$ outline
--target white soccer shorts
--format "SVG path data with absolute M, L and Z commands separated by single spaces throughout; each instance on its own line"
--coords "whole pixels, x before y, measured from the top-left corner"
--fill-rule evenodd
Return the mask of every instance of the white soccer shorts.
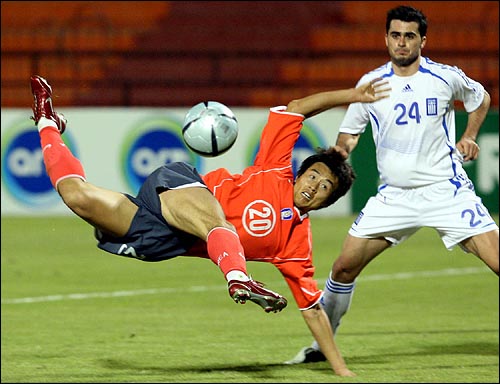
M 401 243 L 423 226 L 436 229 L 445 246 L 449 250 L 453 249 L 457 244 L 466 251 L 459 243 L 469 237 L 490 231 L 499 228 L 482 202 L 481 198 L 477 196 L 470 181 L 458 188 L 448 181 L 422 187 L 406 189 L 388 186 L 380 189 L 376 196 L 371 197 L 350 228 L 349 234 L 355 237 L 366 238 L 384 237 L 394 245 Z

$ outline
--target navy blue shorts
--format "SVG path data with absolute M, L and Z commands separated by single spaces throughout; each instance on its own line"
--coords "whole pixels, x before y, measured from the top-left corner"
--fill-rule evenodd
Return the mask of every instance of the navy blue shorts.
M 139 207 L 137 212 L 133 219 L 129 230 L 124 237 L 115 237 L 95 229 L 95 236 L 98 241 L 98 248 L 117 255 L 136 258 L 145 261 L 154 262 L 169 259 L 186 253 L 199 238 L 170 226 L 162 216 L 159 194 L 166 190 L 194 183 L 205 185 L 201 177 L 195 168 L 186 163 L 176 162 L 162 166 L 149 175 L 141 187 L 136 198 L 128 194 L 123 194 Z

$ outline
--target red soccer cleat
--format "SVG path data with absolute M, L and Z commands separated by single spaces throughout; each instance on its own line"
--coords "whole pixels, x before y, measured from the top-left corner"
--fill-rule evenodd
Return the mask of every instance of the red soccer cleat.
M 262 307 L 267 312 L 278 312 L 287 306 L 287 300 L 279 294 L 265 288 L 262 283 L 252 280 L 246 281 L 232 280 L 228 282 L 229 294 L 235 302 L 244 304 L 248 300 L 252 301 Z
M 34 98 L 34 102 L 32 108 L 34 116 L 31 118 L 35 121 L 36 125 L 42 116 L 55 122 L 61 135 L 65 131 L 67 120 L 65 119 L 63 114 L 58 113 L 53 110 L 52 101 L 52 89 L 45 79 L 36 75 L 31 77 L 31 88 Z

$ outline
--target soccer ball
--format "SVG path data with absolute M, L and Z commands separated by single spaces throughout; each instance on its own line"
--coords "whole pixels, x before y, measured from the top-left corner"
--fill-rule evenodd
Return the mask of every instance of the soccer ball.
M 210 157 L 215 157 L 225 152 L 231 148 L 235 142 L 238 134 L 238 123 L 233 111 L 223 104 L 215 101 L 210 101 L 206 102 L 202 102 L 192 107 L 185 116 L 182 131 L 183 140 L 190 149 L 201 156 Z

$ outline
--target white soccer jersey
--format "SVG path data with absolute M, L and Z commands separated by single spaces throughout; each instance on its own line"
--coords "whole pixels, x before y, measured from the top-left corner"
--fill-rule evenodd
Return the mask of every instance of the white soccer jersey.
M 481 84 L 467 77 L 459 68 L 434 62 L 422 56 L 418 73 L 408 77 L 395 76 L 390 62 L 364 75 L 359 81 L 358 85 L 378 77 L 382 77 L 388 80 L 392 89 L 390 97 L 373 103 L 354 103 L 349 106 L 339 129 L 341 133 L 358 134 L 363 133 L 369 121 L 371 124 L 377 159 L 378 169 L 382 183 L 398 187 L 409 188 L 427 185 L 446 180 L 457 181 L 464 172 L 462 166 L 461 156 L 455 148 L 456 142 L 454 100 L 461 100 L 467 113 L 477 109 L 483 101 L 484 89 Z

